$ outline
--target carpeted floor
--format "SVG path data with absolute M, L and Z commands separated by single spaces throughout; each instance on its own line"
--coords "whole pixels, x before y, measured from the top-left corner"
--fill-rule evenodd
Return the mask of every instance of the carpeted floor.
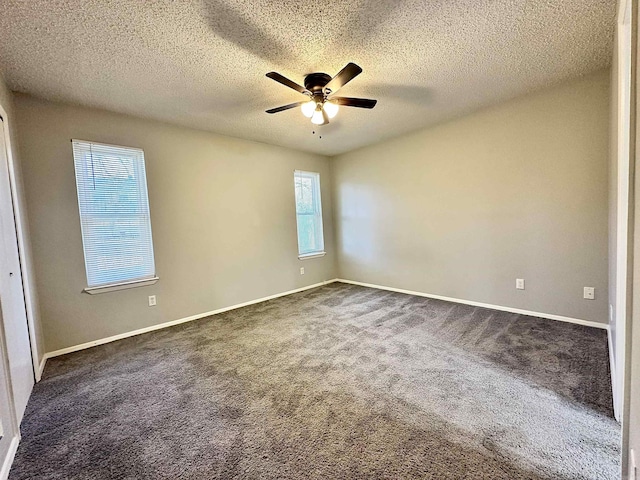
M 606 334 L 604 330 L 337 283 L 50 360 L 43 379 L 35 388 L 22 425 L 23 436 L 9 479 L 368 479 L 372 478 L 487 479 L 615 479 L 619 465 L 619 427 L 612 417 Z

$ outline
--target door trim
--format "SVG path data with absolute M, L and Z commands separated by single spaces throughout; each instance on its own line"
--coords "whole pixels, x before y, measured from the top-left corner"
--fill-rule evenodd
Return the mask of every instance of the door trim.
M 617 169 L 616 187 L 617 191 L 616 222 L 616 261 L 615 274 L 616 296 L 613 300 L 615 307 L 615 352 L 610 352 L 613 356 L 612 382 L 614 386 L 613 393 L 615 418 L 621 422 L 624 402 L 626 342 L 627 334 L 627 322 L 630 310 L 628 305 L 630 280 L 629 276 L 630 268 L 629 264 L 630 232 L 631 217 L 630 212 L 631 188 L 631 105 L 632 77 L 631 73 L 632 49 L 631 0 L 620 0 L 616 24 L 617 32 L 617 53 L 618 59 L 617 91 L 616 124 L 617 138 L 611 140 L 617 143 L 616 159 Z
M 8 451 L 0 470 L 0 480 L 4 480 L 8 479 L 9 473 L 14 460 L 17 449 L 19 445 L 20 440 L 20 436 L 17 434 L 12 440 Z
M 16 231 L 18 243 L 18 250 L 22 279 L 22 284 L 26 309 L 26 313 L 31 350 L 32 362 L 35 381 L 39 382 L 41 378 L 39 367 L 39 362 L 40 353 L 38 349 L 36 323 L 37 307 L 34 293 L 31 288 L 32 282 L 31 273 L 27 267 L 29 264 L 27 256 L 25 226 L 22 221 L 26 218 L 25 208 L 18 193 L 19 192 L 18 185 L 16 178 L 16 160 L 13 155 L 13 151 L 10 132 L 12 127 L 10 118 L 2 104 L 0 104 L 0 117 L 3 121 L 4 127 L 4 139 L 6 151 L 13 211 L 16 227 Z
M 638 260 L 634 253 L 638 243 L 637 219 L 638 213 L 637 207 L 638 195 L 637 185 L 638 179 L 638 156 L 640 152 L 637 148 L 640 133 L 637 117 L 639 100 L 638 93 L 638 76 L 637 63 L 640 56 L 637 51 L 638 45 L 638 30 L 640 23 L 638 16 L 638 0 L 621 0 L 619 15 L 629 15 L 624 19 L 630 23 L 630 47 L 631 55 L 628 59 L 630 71 L 629 113 L 629 164 L 630 186 L 628 202 L 629 216 L 631 220 L 629 224 L 628 237 L 629 247 L 627 261 L 628 269 L 626 299 L 627 314 L 623 324 L 625 333 L 622 357 L 623 366 L 616 366 L 623 369 L 621 377 L 624 384 L 617 388 L 622 393 L 622 416 L 621 421 L 622 427 L 621 478 L 625 479 L 629 477 L 630 458 L 629 445 L 630 440 L 631 392 L 631 375 L 635 374 L 631 362 L 632 335 L 633 324 L 636 314 L 634 310 L 634 294 L 638 288 L 637 281 L 633 278 L 634 264 Z

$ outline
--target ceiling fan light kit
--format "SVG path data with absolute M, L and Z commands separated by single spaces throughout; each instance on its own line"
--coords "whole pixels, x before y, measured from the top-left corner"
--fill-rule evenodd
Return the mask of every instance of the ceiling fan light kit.
M 311 122 L 316 125 L 322 125 L 325 123 L 323 111 L 321 104 L 317 104 L 317 106 L 311 118 Z
M 323 107 L 327 114 L 329 118 L 330 119 L 334 118 L 337 114 L 339 109 L 338 105 L 334 103 L 329 100 L 324 103 Z
M 310 101 L 302 103 L 301 108 L 301 110 L 304 116 L 311 119 L 316 108 L 316 102 L 312 100 L 310 100 Z
M 312 123 L 316 125 L 325 125 L 338 114 L 339 105 L 371 109 L 376 105 L 377 100 L 333 96 L 337 91 L 362 72 L 361 68 L 353 63 L 348 63 L 339 73 L 332 77 L 324 73 L 313 73 L 306 76 L 304 82 L 304 87 L 275 72 L 268 72 L 266 76 L 309 97 L 307 101 L 298 102 L 267 110 L 266 113 L 272 114 L 294 108 L 299 106 L 304 116 L 311 119 Z

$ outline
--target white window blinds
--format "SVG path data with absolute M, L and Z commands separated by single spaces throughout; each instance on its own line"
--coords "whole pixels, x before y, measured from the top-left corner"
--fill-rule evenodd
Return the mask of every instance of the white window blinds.
M 94 143 L 72 139 L 79 208 L 88 286 L 93 287 L 111 285 L 155 278 L 155 268 L 143 150 Z
M 298 243 L 299 256 L 311 255 L 320 253 L 324 253 L 324 245 L 322 215 L 322 208 L 320 190 L 320 178 L 318 173 L 299 171 L 294 171 L 294 177 L 296 208 Z

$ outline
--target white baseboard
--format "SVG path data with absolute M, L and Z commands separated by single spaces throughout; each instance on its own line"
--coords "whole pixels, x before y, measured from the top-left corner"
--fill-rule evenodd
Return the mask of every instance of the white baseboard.
M 9 449 L 5 458 L 2 463 L 2 467 L 0 470 L 0 480 L 7 480 L 9 475 L 10 469 L 12 465 L 20 440 L 20 436 L 16 435 L 12 440 Z
M 421 292 L 407 290 L 367 283 L 343 279 L 337 279 L 338 282 L 357 285 L 372 288 L 419 296 L 468 305 L 486 308 L 513 313 L 554 320 L 577 324 L 602 329 L 608 329 L 608 325 L 602 323 L 563 316 L 559 315 L 537 312 L 514 308 L 455 298 Z
M 610 327 L 607 330 L 608 345 L 610 365 L 611 382 L 613 403 L 614 418 L 619 422 L 621 421 L 620 409 L 619 402 L 616 385 L 616 372 L 615 353 L 613 348 L 612 337 L 612 333 Z
M 104 344 L 130 337 L 166 328 L 236 309 L 262 302 L 329 284 L 337 281 L 337 279 L 333 279 L 311 285 L 257 299 L 226 307 L 155 325 L 96 340 L 81 344 L 46 353 L 44 356 L 40 366 L 41 374 L 47 359 Z

